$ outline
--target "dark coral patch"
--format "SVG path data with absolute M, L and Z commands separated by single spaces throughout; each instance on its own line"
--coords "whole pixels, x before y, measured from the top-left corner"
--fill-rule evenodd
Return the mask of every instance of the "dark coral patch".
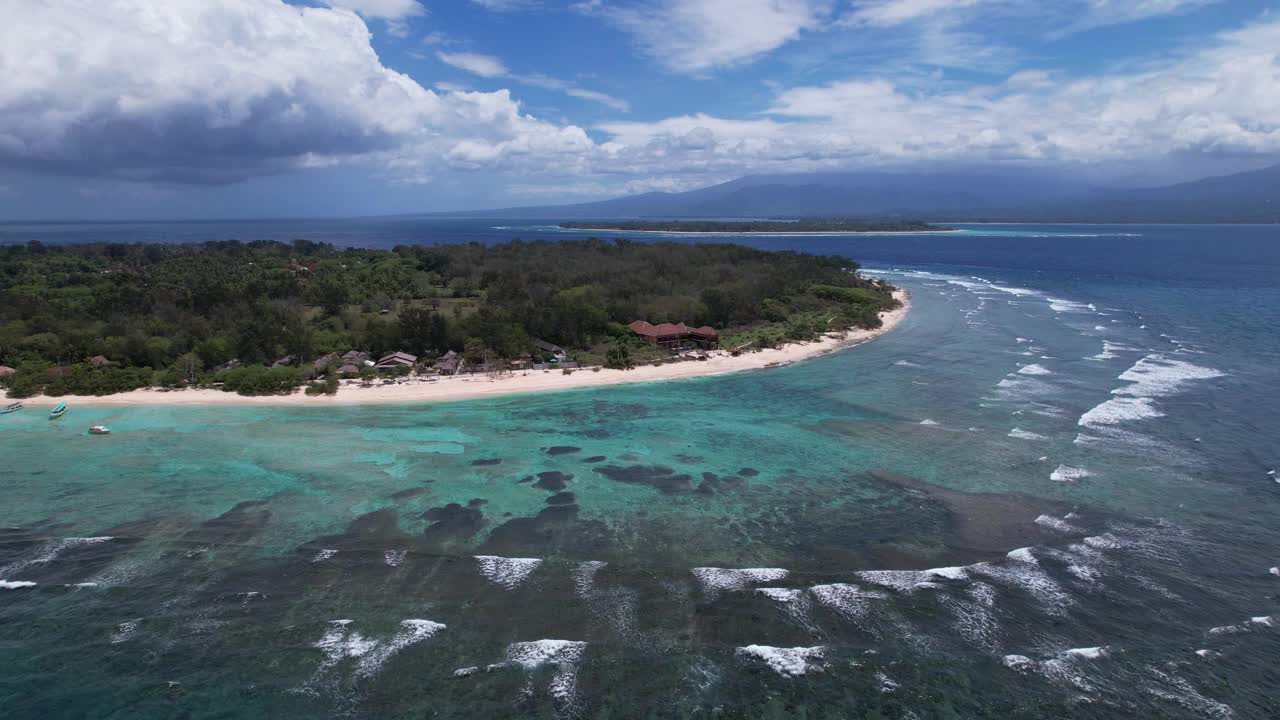
M 413 498 L 425 494 L 430 491 L 427 488 L 418 487 L 414 488 L 410 488 L 393 493 L 389 498 L 396 500 L 404 500 Z
M 500 458 L 488 458 L 486 459 L 479 459 L 475 460 L 470 463 L 473 466 L 492 466 L 501 464 L 504 461 Z
M 570 454 L 576 453 L 581 451 L 581 448 L 573 446 L 553 446 L 547 449 L 547 454 L 554 456 Z
M 745 477 L 755 477 L 759 475 L 759 471 L 753 468 L 748 467 L 744 467 L 738 471 L 738 475 Z
M 701 456 L 699 456 L 681 453 L 676 455 L 677 459 L 684 463 L 691 464 L 697 464 L 701 463 L 706 459 Z
M 550 505 L 566 505 L 573 504 L 577 501 L 573 492 L 561 492 L 550 496 L 546 499 L 546 503 Z
M 595 467 L 594 471 L 607 477 L 612 480 L 626 484 L 636 484 L 650 486 L 665 494 L 683 494 L 693 490 L 692 477 L 687 474 L 678 474 L 673 469 L 661 466 L 610 466 Z
M 518 481 L 517 480 L 517 484 L 530 483 L 534 481 L 534 478 L 531 474 L 530 476 L 526 476 Z
M 479 507 L 488 503 L 487 499 L 481 498 L 473 498 L 468 503 L 468 507 L 473 508 Z
M 424 532 L 424 537 L 430 541 L 458 541 L 468 539 L 484 526 L 484 517 L 481 511 L 473 507 L 465 507 L 457 503 L 450 503 L 442 507 L 432 507 L 421 516 L 432 523 Z
M 533 486 L 540 489 L 554 491 L 558 492 L 565 489 L 569 480 L 573 479 L 573 475 L 563 473 L 556 471 L 543 472 L 538 474 L 538 479 Z
M 607 460 L 607 456 L 599 455 L 586 458 L 581 461 L 584 463 L 598 463 Z

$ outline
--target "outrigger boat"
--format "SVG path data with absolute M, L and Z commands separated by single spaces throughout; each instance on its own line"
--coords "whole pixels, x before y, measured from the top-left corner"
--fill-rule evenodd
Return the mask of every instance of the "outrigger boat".
M 95 425 L 88 430 L 89 434 L 98 435 L 106 435 L 111 433 L 111 431 L 108 427 L 100 425 Z
M 0 410 L 0 414 L 7 414 L 15 412 L 23 409 L 23 404 L 19 402 L 17 403 L 13 403 L 7 406 Z
M 60 403 L 51 410 L 49 417 L 51 420 L 59 418 L 67 412 L 68 408 L 66 402 Z

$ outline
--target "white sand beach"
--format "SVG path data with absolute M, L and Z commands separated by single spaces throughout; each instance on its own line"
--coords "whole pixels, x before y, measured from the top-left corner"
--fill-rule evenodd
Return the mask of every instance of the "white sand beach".
M 150 406 L 173 405 L 203 406 L 328 405 L 379 403 L 436 403 L 519 394 L 551 392 L 572 389 L 694 378 L 775 367 L 813 358 L 870 341 L 896 327 L 910 310 L 910 296 L 900 289 L 895 295 L 903 304 L 898 309 L 882 314 L 883 325 L 875 330 L 860 330 L 826 337 L 817 342 L 787 345 L 781 348 L 744 353 L 735 358 L 725 351 L 714 352 L 709 360 L 643 366 L 630 370 L 581 368 L 567 375 L 560 370 L 518 372 L 494 378 L 486 375 L 442 377 L 433 381 L 411 378 L 392 384 L 378 384 L 366 387 L 355 381 L 344 382 L 336 395 L 308 396 L 300 389 L 289 395 L 245 396 L 213 389 L 171 390 L 145 389 L 105 396 L 40 396 L 21 400 L 27 407 L 49 407 L 61 402 L 81 406 Z

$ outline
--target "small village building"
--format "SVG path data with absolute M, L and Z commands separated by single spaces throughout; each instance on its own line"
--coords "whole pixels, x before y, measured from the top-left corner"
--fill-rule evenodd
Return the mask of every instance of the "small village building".
M 367 352 L 351 350 L 341 356 L 340 360 L 345 364 L 351 364 L 359 366 L 373 366 L 372 356 Z
M 113 364 L 109 359 L 102 355 L 96 355 L 88 360 L 88 362 L 94 369 L 99 369 L 111 366 Z
M 393 352 L 383 357 L 376 363 L 374 367 L 380 369 L 413 368 L 417 362 L 417 356 L 402 352 Z
M 17 372 L 14 368 L 8 366 L 4 366 L 0 365 L 0 377 L 5 377 L 13 375 Z
M 353 364 L 344 364 L 336 371 L 341 375 L 345 375 L 356 376 L 360 374 L 362 369 L 361 367 Z
M 451 350 L 436 360 L 433 368 L 438 374 L 445 375 L 454 375 L 458 370 L 462 359 L 455 351 Z
M 556 361 L 562 361 L 567 359 L 567 352 L 561 347 L 552 343 L 539 339 L 535 339 L 532 344 L 540 350 L 554 357 Z
M 677 352 L 695 349 L 710 350 L 719 348 L 719 338 L 718 331 L 708 326 L 693 328 L 681 323 L 662 323 L 656 326 L 644 320 L 636 320 L 628 326 L 634 333 L 647 343 L 668 351 Z
M 275 361 L 272 365 L 273 368 L 292 366 L 295 362 L 295 358 L 291 354 Z
M 324 372 L 332 363 L 338 363 L 341 361 L 341 357 L 338 353 L 334 352 L 325 355 L 319 358 L 313 363 L 313 367 L 316 372 Z

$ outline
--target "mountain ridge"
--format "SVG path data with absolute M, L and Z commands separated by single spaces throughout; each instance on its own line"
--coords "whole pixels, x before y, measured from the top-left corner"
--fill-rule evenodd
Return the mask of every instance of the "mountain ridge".
M 1279 164 L 1260 169 L 1149 188 L 1105 188 L 1049 170 L 988 168 L 924 172 L 876 171 L 749 175 L 712 186 L 679 193 L 651 192 L 591 202 L 430 214 L 437 217 L 501 217 L 573 219 L 635 217 L 639 218 L 906 217 L 942 222 L 1111 222 L 1280 223 L 1280 168 Z

